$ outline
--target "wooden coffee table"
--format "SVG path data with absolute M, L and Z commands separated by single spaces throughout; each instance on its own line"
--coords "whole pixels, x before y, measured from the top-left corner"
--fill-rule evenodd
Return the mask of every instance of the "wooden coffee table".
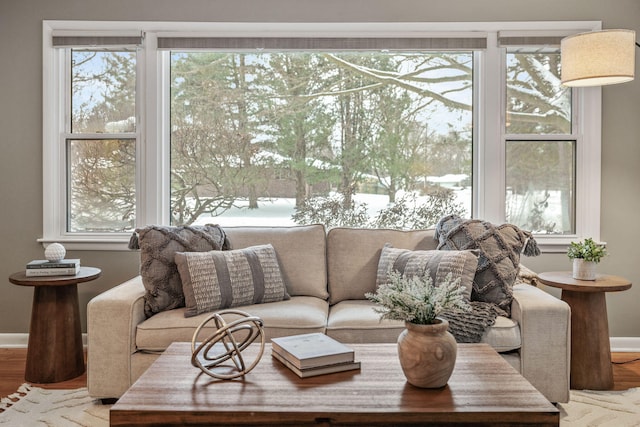
M 407 383 L 399 365 L 395 344 L 352 344 L 357 360 L 361 360 L 362 370 L 344 372 L 301 379 L 270 355 L 271 350 L 268 344 L 260 363 L 242 380 L 225 381 L 212 379 L 190 364 L 190 343 L 173 343 L 111 408 L 110 426 L 189 425 L 365 425 L 369 426 L 442 424 L 559 426 L 559 411 L 490 347 L 484 344 L 460 344 L 455 370 L 447 386 L 439 389 L 419 389 Z

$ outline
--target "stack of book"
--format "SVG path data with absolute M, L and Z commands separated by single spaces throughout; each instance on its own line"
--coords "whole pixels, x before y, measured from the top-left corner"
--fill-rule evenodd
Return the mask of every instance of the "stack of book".
M 37 260 L 33 260 L 26 265 L 26 277 L 49 276 L 55 276 L 76 275 L 80 270 L 80 259 L 64 259 L 59 261 Z
M 354 360 L 354 350 L 322 333 L 305 334 L 276 338 L 272 338 L 272 356 L 302 378 L 350 370 L 360 369 L 360 362 Z

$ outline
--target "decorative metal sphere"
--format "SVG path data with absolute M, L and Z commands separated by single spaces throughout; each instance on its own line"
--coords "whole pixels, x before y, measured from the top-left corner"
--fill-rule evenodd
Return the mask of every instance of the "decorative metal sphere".
M 192 354 L 191 362 L 193 366 L 200 368 L 203 372 L 212 377 L 226 380 L 243 376 L 252 370 L 258 363 L 264 351 L 265 341 L 262 319 L 239 310 L 228 309 L 212 314 L 200 324 L 194 333 L 191 346 Z M 254 361 L 248 365 L 245 361 L 241 352 L 254 342 L 260 336 L 260 350 Z M 210 322 L 214 322 L 217 329 L 213 334 L 200 342 L 198 340 L 199 335 L 203 328 Z M 227 323 L 222 316 L 229 314 L 240 316 L 237 320 Z M 240 342 L 236 341 L 236 337 L 242 338 Z M 232 364 L 223 364 L 230 360 Z
M 63 260 L 66 254 L 66 250 L 62 244 L 58 243 L 52 243 L 46 247 L 44 254 L 46 259 L 51 262 L 57 262 Z

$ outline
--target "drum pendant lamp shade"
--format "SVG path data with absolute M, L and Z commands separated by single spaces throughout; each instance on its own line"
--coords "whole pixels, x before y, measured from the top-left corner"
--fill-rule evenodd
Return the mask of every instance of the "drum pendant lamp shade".
M 635 32 L 631 30 L 621 30 L 615 29 L 583 33 L 565 37 L 561 42 L 561 76 L 562 84 L 573 87 L 584 86 L 599 86 L 627 82 L 634 79 L 635 61 Z

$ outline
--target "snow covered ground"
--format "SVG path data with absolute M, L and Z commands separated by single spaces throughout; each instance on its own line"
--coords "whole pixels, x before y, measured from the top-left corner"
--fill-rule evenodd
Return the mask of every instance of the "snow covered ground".
M 287 226 L 296 225 L 291 217 L 295 211 L 295 198 L 276 198 L 267 200 L 259 200 L 259 209 L 247 209 L 248 202 L 239 202 L 240 207 L 235 207 L 216 217 L 206 217 L 202 216 L 193 224 L 200 225 L 213 223 L 223 226 Z M 358 193 L 354 197 L 357 202 L 367 204 L 370 217 L 374 217 L 382 209 L 387 207 L 388 203 L 388 196 L 371 194 Z M 457 201 L 463 205 L 469 214 L 471 211 L 471 189 L 468 188 L 455 191 Z
M 289 226 L 296 225 L 291 217 L 295 210 L 295 199 L 291 198 L 260 199 L 258 209 L 247 209 L 248 202 L 238 202 L 239 207 L 235 207 L 216 217 L 200 217 L 194 224 L 201 225 L 212 223 L 227 226 Z M 528 217 L 532 208 L 531 201 L 532 197 L 509 195 L 507 222 L 526 227 Z M 550 192 L 549 203 L 543 216 L 545 221 L 556 225 L 556 232 L 565 233 L 572 228 L 570 224 L 563 224 L 560 192 Z M 379 195 L 359 193 L 355 195 L 355 201 L 367 204 L 370 217 L 375 217 L 380 210 L 387 207 L 388 199 L 387 195 Z M 456 187 L 455 191 L 456 199 L 466 210 L 468 217 L 471 212 L 471 188 L 460 189 Z M 534 230 L 535 233 L 543 230 Z

